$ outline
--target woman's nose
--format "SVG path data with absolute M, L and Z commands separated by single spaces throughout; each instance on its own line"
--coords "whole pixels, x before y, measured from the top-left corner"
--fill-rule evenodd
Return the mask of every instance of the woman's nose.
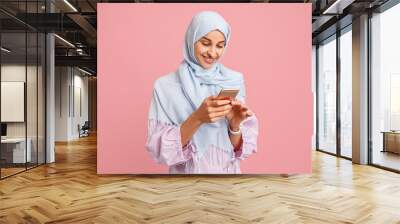
M 208 53 L 211 58 L 216 59 L 218 56 L 217 52 L 215 48 L 216 47 L 211 47 L 211 49 L 209 49 Z

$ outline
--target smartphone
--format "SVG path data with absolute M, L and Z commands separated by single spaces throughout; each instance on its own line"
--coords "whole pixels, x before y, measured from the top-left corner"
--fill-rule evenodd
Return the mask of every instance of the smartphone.
M 235 99 L 238 93 L 239 93 L 239 89 L 222 89 L 219 93 L 217 98 L 220 99 L 231 99 L 231 100 Z

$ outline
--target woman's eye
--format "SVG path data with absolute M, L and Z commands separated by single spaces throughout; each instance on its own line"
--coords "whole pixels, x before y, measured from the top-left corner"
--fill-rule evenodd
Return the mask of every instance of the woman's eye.
M 209 46 L 211 44 L 207 42 L 203 42 L 201 43 L 205 46 Z
M 222 48 L 225 46 L 216 46 L 221 49 Z

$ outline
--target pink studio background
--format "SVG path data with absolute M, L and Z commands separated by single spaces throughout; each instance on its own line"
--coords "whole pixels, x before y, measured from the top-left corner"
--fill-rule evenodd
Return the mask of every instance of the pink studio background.
M 176 70 L 183 58 L 183 42 L 186 29 L 192 17 L 201 10 L 216 10 L 230 23 L 232 30 L 231 40 L 221 62 L 225 65 L 244 74 L 247 92 L 247 103 L 259 119 L 258 152 L 241 162 L 242 173 L 311 173 L 311 140 L 313 125 L 313 103 L 311 85 L 311 4 L 265 4 L 261 3 L 239 4 L 158 4 L 152 3 L 136 4 L 98 4 L 98 140 L 97 169 L 99 174 L 125 174 L 168 173 L 168 166 L 156 164 L 145 149 L 147 134 L 147 119 L 154 80 Z

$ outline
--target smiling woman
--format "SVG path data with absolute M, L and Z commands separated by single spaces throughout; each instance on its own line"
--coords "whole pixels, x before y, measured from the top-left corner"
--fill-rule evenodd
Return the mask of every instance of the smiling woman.
M 240 161 L 246 158 L 251 154 L 256 152 L 256 148 L 258 132 L 258 122 L 253 112 L 244 104 L 245 96 L 245 89 L 243 75 L 224 66 L 218 62 L 222 56 L 228 43 L 231 31 L 229 25 L 222 16 L 215 12 L 205 11 L 194 16 L 185 35 L 184 60 L 176 72 L 158 78 L 155 82 L 148 120 L 148 136 L 146 144 L 146 148 L 157 162 L 168 165 L 170 173 L 241 173 L 240 166 Z M 239 89 L 238 99 L 222 99 L 217 96 L 220 91 L 228 88 Z
M 201 66 L 206 69 L 207 69 L 211 68 L 214 63 L 218 60 L 223 53 L 225 48 L 225 39 L 224 34 L 217 30 L 214 30 L 209 33 L 201 38 L 200 40 L 195 43 L 195 54 L 196 58 Z

